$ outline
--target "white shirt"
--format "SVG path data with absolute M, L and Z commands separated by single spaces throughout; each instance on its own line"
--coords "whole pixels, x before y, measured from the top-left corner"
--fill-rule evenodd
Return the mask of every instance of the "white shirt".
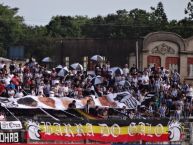
M 8 93 L 9 97 L 13 97 L 15 95 L 15 91 L 13 90 L 8 90 Z
M 138 98 L 139 98 L 139 102 L 142 103 L 144 101 L 145 97 L 145 95 L 144 97 L 141 93 Z
M 40 91 L 43 95 L 43 91 L 44 85 L 40 85 L 38 88 L 38 94 Z
M 143 84 L 148 85 L 149 83 L 149 76 L 148 75 L 144 75 L 143 74 L 142 79 Z
M 175 97 L 177 97 L 178 93 L 177 89 L 172 89 L 171 95 Z
M 135 79 L 133 76 L 132 81 L 133 83 L 134 81 L 134 85 L 137 86 L 138 80 L 137 76 Z
M 169 84 L 165 84 L 163 85 L 164 91 L 168 92 L 167 91 L 169 90 L 170 86 Z
M 0 63 L 0 69 L 2 69 L 5 65 L 5 64 Z
M 187 91 L 189 92 L 185 95 L 193 97 L 193 88 L 191 87 L 190 88 L 189 87 Z
M 20 98 L 24 96 L 23 92 L 18 92 L 15 94 L 15 98 Z
M 127 76 L 128 72 L 129 74 L 129 69 L 127 68 L 123 68 L 123 72 L 124 76 Z
M 69 88 L 64 86 L 63 89 L 64 87 L 64 92 L 67 93 L 69 92 Z

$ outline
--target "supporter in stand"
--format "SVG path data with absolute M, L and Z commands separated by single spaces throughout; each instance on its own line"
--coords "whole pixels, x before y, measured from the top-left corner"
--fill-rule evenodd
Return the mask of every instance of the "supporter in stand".
M 192 84 L 189 84 L 189 87 L 187 89 L 187 94 L 186 95 L 188 100 L 191 102 L 193 97 L 193 88 Z
M 15 98 L 19 98 L 24 97 L 24 94 L 22 89 L 19 89 L 18 93 L 17 91 L 14 97 Z
M 127 77 L 129 73 L 128 63 L 127 65 L 126 63 L 123 69 L 123 73 L 125 77 Z
M 12 61 L 10 66 L 6 66 L 4 62 L 0 62 L 0 96 L 5 97 L 22 97 L 25 95 L 30 94 L 35 96 L 50 97 L 69 97 L 75 99 L 83 99 L 91 94 L 96 96 L 97 98 L 103 96 L 113 93 L 128 91 L 142 104 L 148 102 L 143 109 L 139 109 L 135 111 L 129 111 L 128 116 L 131 118 L 143 118 L 144 116 L 151 117 L 175 117 L 178 119 L 182 118 L 182 114 L 186 118 L 192 115 L 192 107 L 193 89 L 192 84 L 187 85 L 187 82 L 180 83 L 180 76 L 177 70 L 175 70 L 170 74 L 171 70 L 168 70 L 163 67 L 158 67 L 155 63 L 153 66 L 149 65 L 141 71 L 138 70 L 135 65 L 129 68 L 127 63 L 124 65 L 123 74 L 109 74 L 110 66 L 110 62 L 104 63 L 95 62 L 95 67 L 93 71 L 96 74 L 87 74 L 87 71 L 84 72 L 80 70 L 70 70 L 66 76 L 58 76 L 58 71 L 55 67 L 49 71 L 47 67 L 40 66 L 34 59 L 30 59 L 26 64 L 20 64 L 18 65 Z M 102 110 L 97 106 L 93 115 L 100 116 L 106 116 L 105 111 L 108 115 L 108 109 L 100 111 Z M 91 82 L 94 75 L 102 75 L 103 81 L 96 85 Z M 69 108 L 76 108 L 76 100 L 69 104 Z M 150 101 L 146 101 L 148 94 L 153 94 Z M 92 111 L 90 112 L 88 108 L 86 112 L 92 113 Z M 103 117 L 107 119 L 109 117 Z M 122 111 L 124 111 L 124 107 Z
M 13 99 L 16 93 L 14 88 L 13 87 L 9 87 L 7 91 L 8 98 Z
M 3 61 L 1 61 L 0 64 L 0 69 L 2 70 L 4 67 L 5 66 L 5 62 Z
M 84 109 L 85 109 L 85 112 L 89 113 L 90 110 L 91 100 L 87 100 L 87 102 Z
M 6 121 L 6 116 L 4 112 L 2 110 L 0 113 L 0 121 Z
M 68 108 L 71 109 L 75 109 L 76 107 L 76 100 L 74 100 L 69 104 Z
M 121 111 L 122 115 L 121 116 L 123 120 L 126 120 L 129 116 L 128 115 L 128 111 L 125 106 L 123 106 Z
M 5 83 L 2 79 L 2 81 L 0 81 L 0 96 L 5 96 L 6 94 L 6 90 Z

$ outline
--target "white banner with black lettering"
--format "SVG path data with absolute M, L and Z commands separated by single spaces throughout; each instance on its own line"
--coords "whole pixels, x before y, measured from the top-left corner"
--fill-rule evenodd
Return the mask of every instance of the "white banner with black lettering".
M 22 123 L 19 121 L 0 121 L 1 130 L 13 130 L 22 129 Z
M 20 143 L 20 139 L 21 137 L 19 132 L 0 132 L 0 143 Z

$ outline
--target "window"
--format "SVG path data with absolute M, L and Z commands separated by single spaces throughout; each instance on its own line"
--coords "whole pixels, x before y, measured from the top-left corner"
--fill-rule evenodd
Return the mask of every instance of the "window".
M 70 58 L 69 57 L 65 57 L 65 66 L 69 67 L 69 62 Z
M 178 65 L 176 64 L 169 64 L 169 71 L 170 69 L 173 73 L 175 69 L 176 70 L 178 71 Z
M 83 70 L 86 71 L 87 70 L 88 62 L 88 58 L 89 57 L 85 56 L 83 58 Z
M 188 64 L 187 68 L 188 66 L 188 75 L 189 77 L 193 77 L 193 58 L 188 58 L 187 62 L 188 60 L 187 64 Z
M 161 65 L 161 58 L 158 56 L 148 56 L 147 60 L 148 62 L 148 66 L 149 64 L 152 68 L 154 65 L 155 63 L 157 67 L 160 67 Z
M 168 69 L 173 72 L 175 70 L 179 71 L 179 58 L 177 57 L 167 57 L 166 60 L 166 65 L 165 63 L 166 69 Z

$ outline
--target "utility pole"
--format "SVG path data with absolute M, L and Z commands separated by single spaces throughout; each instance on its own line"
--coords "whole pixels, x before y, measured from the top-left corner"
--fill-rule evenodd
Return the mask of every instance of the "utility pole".
M 61 46 L 60 44 L 60 62 L 62 66 L 63 64 L 63 40 L 61 38 L 60 42 Z
M 138 71 L 139 65 L 139 53 L 138 40 L 136 42 L 136 67 Z

